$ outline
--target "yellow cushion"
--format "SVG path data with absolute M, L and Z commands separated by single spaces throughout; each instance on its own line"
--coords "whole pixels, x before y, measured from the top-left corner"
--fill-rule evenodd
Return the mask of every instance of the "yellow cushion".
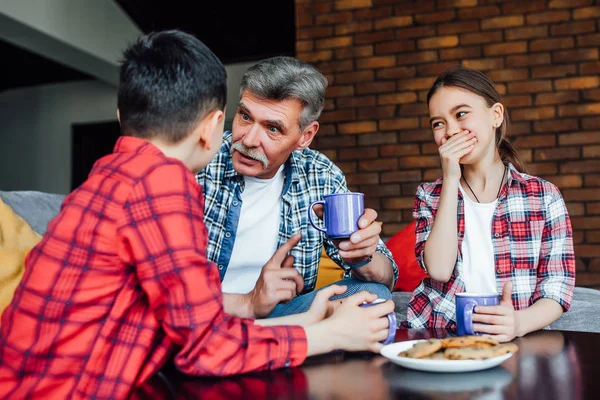
M 24 270 L 24 262 L 26 254 L 40 241 L 41 236 L 34 231 L 28 224 L 0 199 L 0 316 L 12 299 L 15 290 L 21 280 Z
M 329 258 L 323 248 L 321 257 L 320 261 L 316 285 L 316 289 L 323 287 L 340 280 L 343 278 L 343 269 L 337 265 L 334 261 Z

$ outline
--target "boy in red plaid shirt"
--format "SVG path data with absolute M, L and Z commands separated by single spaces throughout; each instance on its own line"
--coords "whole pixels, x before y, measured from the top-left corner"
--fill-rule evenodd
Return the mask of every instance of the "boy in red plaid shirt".
M 335 285 L 319 296 L 308 312 L 290 317 L 260 321 L 229 317 L 223 309 L 219 272 L 206 258 L 207 234 L 203 221 L 203 199 L 194 175 L 210 161 L 221 145 L 226 97 L 226 74 L 223 65 L 208 48 L 192 36 L 174 30 L 146 35 L 124 52 L 118 97 L 118 114 L 123 135 L 115 145 L 114 153 L 97 161 L 86 182 L 67 197 L 58 216 L 50 223 L 47 234 L 27 257 L 24 277 L 2 319 L 0 330 L 0 398 L 125 398 L 173 356 L 175 365 L 186 374 L 220 376 L 299 365 L 308 356 L 338 349 L 378 351 L 389 330 L 386 315 L 394 310 L 392 301 L 364 309 L 357 305 L 375 300 L 375 296 L 362 292 L 349 298 L 325 319 L 331 308 L 327 298 L 346 289 Z M 280 248 L 267 265 L 271 268 L 288 268 L 293 262 L 287 254 L 300 238 L 297 234 Z

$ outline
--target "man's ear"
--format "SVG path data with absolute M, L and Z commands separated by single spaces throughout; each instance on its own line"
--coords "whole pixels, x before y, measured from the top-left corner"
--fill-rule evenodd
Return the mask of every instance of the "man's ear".
M 215 110 L 207 115 L 200 123 L 198 130 L 199 134 L 198 141 L 203 149 L 210 150 L 212 145 L 212 136 L 216 130 L 222 130 L 223 120 L 224 122 L 225 115 L 223 110 Z
M 119 122 L 119 125 L 121 125 L 120 116 L 120 112 L 118 108 L 117 109 L 116 114 L 118 122 Z
M 314 121 L 306 127 L 302 133 L 298 145 L 295 150 L 302 150 L 308 147 L 311 143 L 319 128 L 319 123 L 316 121 Z

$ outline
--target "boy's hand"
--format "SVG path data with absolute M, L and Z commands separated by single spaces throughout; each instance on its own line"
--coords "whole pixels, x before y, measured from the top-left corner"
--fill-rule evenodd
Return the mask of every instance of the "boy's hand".
M 472 317 L 473 323 L 473 329 L 475 332 L 488 334 L 500 342 L 507 342 L 512 340 L 517 336 L 519 331 L 517 314 L 513 306 L 511 298 L 512 290 L 512 284 L 509 280 L 504 286 L 500 305 L 496 306 L 476 306 Z
M 328 317 L 342 304 L 339 300 L 330 300 L 331 296 L 343 294 L 347 290 L 347 286 L 331 285 L 318 291 L 309 309 L 305 314 L 306 318 L 306 325 L 305 326 L 319 322 Z
M 288 254 L 301 238 L 301 234 L 295 234 L 288 241 L 281 246 L 263 268 L 259 278 L 254 288 L 248 295 L 248 300 L 250 304 L 250 309 L 255 318 L 262 318 L 268 316 L 278 303 L 289 301 L 294 298 L 297 294 L 303 290 L 304 282 L 302 277 L 298 271 L 293 267 L 294 257 Z

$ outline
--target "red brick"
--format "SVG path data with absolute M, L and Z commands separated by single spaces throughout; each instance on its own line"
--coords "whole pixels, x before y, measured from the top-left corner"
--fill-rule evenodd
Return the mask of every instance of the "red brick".
M 600 217 L 579 217 L 572 219 L 573 226 L 578 229 L 587 230 L 591 230 L 600 228 Z M 589 189 L 576 190 L 576 189 L 569 192 L 587 192 Z M 599 251 L 596 255 L 600 254 Z
M 405 169 L 412 168 L 417 168 L 438 167 L 440 164 L 440 160 L 439 156 L 408 156 L 399 158 L 399 163 L 400 167 Z
M 579 71 L 581 75 L 593 74 L 597 74 L 600 73 L 600 61 L 597 61 L 593 62 L 581 63 L 579 66 Z
M 477 7 L 458 10 L 458 14 L 459 18 L 464 19 L 481 19 L 496 16 L 500 14 L 500 9 L 496 6 L 486 6 L 482 7 Z
M 487 75 L 492 81 L 497 82 L 503 82 L 519 80 L 523 80 L 528 78 L 528 71 L 525 67 L 520 69 L 499 69 L 490 71 Z
M 336 108 L 335 105 L 334 99 L 325 99 L 324 110 L 332 110 Z
M 412 64 L 417 64 L 437 61 L 438 57 L 436 51 L 423 51 L 421 52 L 408 53 L 402 54 L 397 56 L 397 65 Z
M 596 31 L 595 20 L 590 20 L 588 21 L 582 21 L 552 25 L 550 29 L 552 36 L 577 35 L 575 34 L 587 33 Z
M 463 60 L 462 64 L 466 67 L 483 71 L 490 70 L 499 69 L 504 67 L 504 60 L 501 58 L 481 58 L 483 59 Z
M 593 0 L 550 0 L 548 7 L 551 8 L 571 8 L 589 5 L 592 4 Z
M 388 68 L 376 71 L 376 75 L 378 79 L 391 79 L 408 78 L 416 76 L 416 67 L 398 67 L 396 68 Z
M 592 272 L 589 272 L 585 273 L 577 273 L 576 278 L 576 285 L 578 286 L 591 287 L 597 287 L 600 283 L 600 274 Z
M 382 93 L 387 93 L 396 91 L 396 84 L 392 81 L 382 81 L 380 82 L 372 82 L 361 84 L 356 84 L 356 93 L 359 94 Z
M 362 8 L 367 8 L 372 6 L 372 0 L 336 0 L 334 6 L 336 10 L 342 10 Z
M 326 137 L 322 136 L 318 136 L 321 134 L 320 130 L 316 137 L 317 147 L 321 149 L 335 149 L 343 147 L 352 147 L 356 145 L 356 140 L 354 137 L 338 136 L 330 136 Z
M 408 196 L 409 196 L 414 199 L 415 195 L 420 184 L 419 182 L 413 182 L 415 183 L 410 183 L 402 184 L 401 186 L 402 194 Z M 408 210 L 411 214 L 412 212 L 411 208 Z
M 371 31 L 373 27 L 373 21 L 361 21 L 359 22 L 345 23 L 338 25 L 336 25 L 335 29 L 335 33 L 337 36 L 346 35 L 354 33 L 359 32 Z
M 437 0 L 437 8 L 440 9 L 455 8 L 472 7 L 477 5 L 478 1 L 479 0 Z
M 432 1 L 412 1 L 410 2 L 403 2 L 403 4 L 400 4 L 395 7 L 395 13 L 398 15 L 421 13 L 435 10 L 435 3 Z M 391 0 L 390 3 L 397 3 L 397 0 Z
M 297 39 L 312 39 L 322 37 L 328 37 L 333 35 L 333 27 L 320 27 L 306 28 L 302 27 L 302 28 L 297 29 L 296 36 L 297 34 Z
M 600 159 L 590 159 L 592 160 L 578 161 L 573 161 L 561 164 L 561 173 L 579 173 L 596 172 L 600 172 Z M 592 200 L 598 200 L 598 191 L 596 188 L 596 197 Z
M 600 131 L 580 131 L 571 133 L 559 135 L 559 145 L 563 146 L 568 145 L 576 145 L 595 144 L 600 143 Z M 586 148 L 584 146 L 584 153 Z
M 435 142 L 432 142 L 428 143 L 422 143 L 421 146 L 421 151 L 423 155 L 438 154 L 439 154 L 438 147 L 436 143 Z
M 323 112 L 319 120 L 323 122 L 331 122 L 348 121 L 352 121 L 356 118 L 355 109 L 348 109 L 344 110 L 330 111 Z
M 587 117 L 581 119 L 582 128 L 585 129 L 600 129 L 600 117 Z
M 425 170 L 423 177 L 423 180 L 426 182 L 433 181 L 437 179 L 442 176 L 442 172 L 441 168 L 437 168 L 435 169 L 429 169 Z
M 392 53 L 394 54 L 403 53 L 407 51 L 411 51 L 415 50 L 416 46 L 415 41 L 409 40 L 404 40 L 400 41 L 396 40 L 396 41 L 387 42 L 383 43 L 379 43 L 375 45 L 375 50 L 376 54 L 388 54 Z
M 397 81 L 397 90 L 409 90 L 428 89 L 430 88 L 436 78 L 437 77 L 422 77 L 424 78 L 419 78 L 400 80 Z
M 518 1 L 506 3 L 502 5 L 502 10 L 503 14 L 523 14 L 532 12 L 537 11 L 541 11 L 545 9 L 546 4 L 546 0 L 527 0 L 525 1 Z
M 600 174 L 588 174 L 585 176 L 584 183 L 585 181 L 585 186 L 600 186 Z M 600 214 L 600 203 L 588 203 L 587 207 L 588 213 L 599 214 Z
M 572 37 L 563 37 L 565 38 L 542 39 L 538 39 L 531 42 L 529 47 L 530 51 L 534 52 L 541 51 L 554 51 L 560 49 L 560 50 L 572 48 L 575 46 L 574 41 Z
M 368 32 L 362 33 L 355 35 L 355 44 L 373 44 L 386 41 L 392 40 L 396 37 L 393 30 L 384 30 L 386 31 Z
M 398 119 L 380 120 L 379 123 L 379 128 L 381 131 L 400 130 L 415 128 L 419 127 L 419 118 L 396 118 Z
M 600 89 L 591 89 L 587 90 L 583 90 L 583 98 L 587 100 L 594 101 L 600 101 Z
M 336 61 L 325 62 L 319 63 L 318 68 L 324 74 L 328 73 L 337 72 L 344 72 L 353 70 L 353 64 L 352 60 L 340 60 Z
M 564 64 L 566 65 L 546 66 L 532 67 L 532 78 L 555 78 L 564 77 L 572 75 L 576 75 L 576 65 L 572 64 Z
M 596 6 L 598 7 L 590 7 L 575 9 L 573 11 L 573 18 L 577 20 L 581 19 L 598 18 L 600 17 L 600 6 Z
M 421 142 L 430 142 L 434 139 L 430 128 L 428 129 L 422 129 L 404 130 L 398 133 L 398 141 L 402 143 Z
M 317 51 L 305 53 L 298 53 L 297 58 L 308 63 L 315 63 L 315 62 L 331 60 L 333 55 L 331 50 L 320 50 L 322 51 Z
M 387 145 L 381 147 L 381 156 L 384 157 L 396 156 L 413 155 L 419 155 L 419 144 L 399 144 L 397 145 Z
M 537 13 L 527 14 L 526 19 L 528 25 L 544 24 L 560 22 L 567 21 L 570 19 L 570 12 L 565 10 L 566 11 L 550 11 Z
M 430 64 L 426 64 L 418 66 L 417 69 L 418 75 L 423 76 L 438 76 L 448 68 L 454 65 L 459 65 L 454 61 L 452 62 L 447 62 Z
M 376 122 L 372 121 L 362 121 L 360 122 L 356 122 L 340 124 L 338 126 L 338 131 L 342 134 L 356 134 L 361 133 L 376 132 Z
M 528 135 L 526 136 L 520 136 L 514 139 L 513 144 L 518 148 L 529 148 L 548 147 L 556 145 L 556 135 Z
M 346 179 L 348 185 L 352 185 L 369 184 L 378 183 L 379 175 L 380 174 L 372 172 L 374 173 L 354 173 L 345 175 Z
M 498 93 L 502 96 L 506 95 L 507 91 L 506 85 L 502 83 L 498 83 L 494 85 Z
M 460 35 L 460 42 L 461 46 L 479 44 L 491 43 L 498 42 L 502 42 L 502 33 L 501 29 L 496 31 L 481 32 L 469 33 L 465 33 Z
M 376 57 L 372 57 L 360 59 L 356 60 L 356 68 L 359 69 L 382 68 L 391 67 L 395 66 L 396 62 L 396 56 L 378 56 Z
M 588 104 L 559 106 L 558 113 L 560 117 L 596 115 L 600 114 L 600 103 L 590 103 Z
M 356 71 L 344 73 L 340 73 L 336 74 L 336 84 L 341 84 L 361 82 L 366 82 L 374 80 L 374 74 L 372 70 L 367 70 L 363 71 Z
M 553 63 L 570 63 L 579 61 L 590 60 L 599 60 L 599 53 L 597 48 L 589 49 L 578 49 L 572 50 L 556 51 L 552 53 L 552 59 Z
M 523 82 L 512 82 L 508 84 L 508 91 L 511 93 L 530 93 L 550 91 L 552 90 L 552 82 L 548 80 L 531 80 Z
M 343 11 L 345 12 L 330 13 L 320 14 L 316 15 L 316 25 L 327 25 L 344 23 L 348 23 L 353 20 L 353 16 L 351 11 Z
M 367 8 L 363 9 L 354 11 L 355 20 L 376 20 L 388 17 L 393 14 L 393 10 L 391 6 L 386 6 L 382 7 Z
M 324 135 L 332 135 L 336 134 L 337 131 L 335 125 L 331 124 L 320 124 L 318 132 L 319 132 L 319 137 L 323 136 Z
M 386 172 L 381 174 L 381 183 L 398 182 L 421 182 L 421 174 L 420 170 L 404 170 L 400 171 Z
M 416 42 L 419 49 L 432 49 L 453 47 L 457 46 L 459 42 L 459 38 L 455 35 L 450 35 L 452 36 L 447 36 L 435 37 L 420 39 Z
M 349 85 L 345 86 L 329 86 L 327 89 L 326 93 L 326 97 L 332 97 L 351 96 L 354 94 L 354 90 L 353 86 Z
M 532 27 L 527 27 L 511 29 L 507 29 L 505 32 L 505 36 L 507 40 L 518 40 L 535 38 L 546 37 L 548 36 L 548 26 L 534 26 Z
M 355 148 L 348 148 L 339 150 L 339 160 L 345 161 L 349 160 L 353 160 L 368 159 L 378 158 L 379 154 L 379 151 L 377 147 L 359 147 Z
M 424 103 L 414 103 L 410 104 L 405 104 L 400 107 L 400 116 L 420 116 L 429 115 L 429 111 L 427 105 Z
M 556 163 L 536 163 L 532 164 L 527 164 L 527 172 L 532 175 L 539 176 L 544 176 L 553 175 L 557 174 L 558 170 Z
M 335 55 L 337 59 L 356 58 L 372 56 L 373 54 L 373 45 L 366 45 L 364 46 L 355 46 L 347 48 L 337 49 L 335 51 Z
M 564 90 L 583 89 L 594 88 L 600 86 L 600 78 L 597 76 L 589 76 L 585 77 L 575 77 L 555 80 L 555 88 L 558 90 Z
M 577 36 L 577 46 L 580 47 L 597 47 L 600 42 L 600 34 L 595 34 L 591 35 L 581 35 Z
M 387 199 L 383 200 L 383 204 L 384 208 L 389 209 L 412 209 L 414 201 L 414 197 L 403 197 L 405 198 L 401 198 Z
M 337 99 L 336 103 L 339 108 L 359 107 L 368 106 L 375 106 L 375 96 L 353 96 L 351 97 L 345 97 Z
M 526 53 L 527 51 L 527 41 L 521 41 L 519 42 L 514 42 L 493 44 L 489 44 L 484 46 L 484 52 L 485 56 L 492 56 L 513 54 Z
M 304 41 L 297 41 L 296 44 L 296 51 L 299 52 L 309 52 L 313 50 L 313 46 L 314 42 L 311 40 L 308 40 Z
M 521 135 L 527 135 L 531 134 L 532 130 L 531 127 L 531 123 L 528 121 L 516 122 L 512 121 L 510 127 L 510 134 L 514 136 Z
M 600 146 L 587 146 L 583 148 L 583 157 L 586 158 L 600 158 Z M 600 143 L 600 140 L 598 140 L 597 143 Z
M 551 64 L 551 58 L 549 53 L 537 53 L 539 54 L 517 55 L 507 57 L 506 64 L 509 67 L 517 67 L 538 65 Z
M 569 202 L 570 203 L 566 203 L 567 211 L 568 209 L 569 216 L 573 217 L 574 216 L 581 216 L 585 214 L 585 208 L 583 203 L 579 203 Z
M 575 245 L 574 247 L 575 253 L 576 254 L 580 257 L 584 257 L 586 258 L 590 257 L 594 257 L 600 254 L 600 245 L 596 246 L 587 244 L 583 244 L 579 245 Z
M 386 132 L 384 133 L 376 133 L 364 134 L 358 135 L 358 144 L 361 146 L 377 145 L 384 144 L 392 144 L 397 142 L 397 137 L 395 133 L 391 132 Z
M 565 148 L 551 148 L 536 150 L 534 152 L 534 161 L 550 161 L 566 159 L 579 159 L 581 155 L 580 147 L 567 147 Z M 560 138 L 559 141 L 560 144 Z
M 396 112 L 396 107 L 394 106 L 365 107 L 365 104 L 356 105 L 361 108 L 358 109 L 358 119 L 371 119 L 375 118 L 377 119 L 386 118 L 391 118 L 395 116 Z
M 582 186 L 583 181 L 581 175 L 559 175 L 552 177 L 546 177 L 546 179 L 553 183 L 561 189 L 566 188 L 578 188 Z
M 442 60 L 456 60 L 468 58 L 476 58 L 481 57 L 481 46 L 472 46 L 470 47 L 461 47 L 445 49 L 440 50 L 440 56 Z
M 533 131 L 537 133 L 556 132 L 560 132 L 574 130 L 578 129 L 578 119 L 562 119 L 558 120 L 554 119 L 555 120 L 543 121 L 534 121 Z
M 441 22 L 445 22 L 453 20 L 456 16 L 455 10 L 449 10 L 447 11 L 441 11 L 432 13 L 422 14 L 416 14 L 415 19 L 419 24 L 437 23 Z
M 398 165 L 398 160 L 395 158 L 382 158 L 380 159 L 359 161 L 359 171 L 385 171 L 396 170 Z
M 429 25 L 427 26 L 416 26 L 404 29 L 396 30 L 396 39 L 404 39 L 421 38 L 435 35 L 435 27 Z
M 532 104 L 532 100 L 531 96 L 527 95 L 514 95 L 512 96 L 505 96 L 503 99 L 502 103 L 507 107 L 510 109 L 514 107 L 522 107 L 531 106 Z
M 560 92 L 542 93 L 537 95 L 535 103 L 537 105 L 551 105 L 573 103 L 579 103 L 579 93 L 575 91 L 569 92 Z
M 352 36 L 341 36 L 335 37 L 325 39 L 321 39 L 317 40 L 316 45 L 317 49 L 330 49 L 334 48 L 347 47 L 352 45 Z
M 396 184 L 392 184 L 384 185 L 381 184 L 377 185 L 360 186 L 360 191 L 371 197 L 388 198 L 399 196 L 401 193 L 400 189 L 400 185 Z M 385 198 L 383 201 L 386 202 Z
M 397 16 L 381 19 L 375 20 L 375 29 L 377 30 L 391 28 L 404 27 L 409 26 L 413 24 L 413 16 Z
M 412 103 L 417 100 L 416 94 L 413 92 L 398 92 L 398 93 L 382 95 L 378 95 L 378 104 L 381 105 L 397 104 Z
M 446 35 L 467 32 L 471 32 L 478 31 L 479 29 L 478 23 L 471 21 L 465 21 L 461 22 L 456 22 L 438 25 L 438 34 L 442 35 Z
M 523 16 L 519 15 L 513 15 L 509 16 L 502 16 L 481 20 L 481 27 L 483 30 L 498 29 L 524 25 L 524 20 Z

